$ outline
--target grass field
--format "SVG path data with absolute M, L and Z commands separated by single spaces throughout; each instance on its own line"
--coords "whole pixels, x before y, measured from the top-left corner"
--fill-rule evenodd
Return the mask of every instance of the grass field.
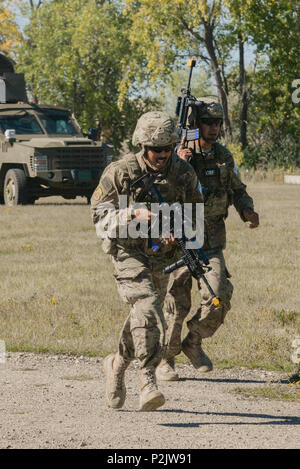
M 36 205 L 12 208 L 0 206 L 0 339 L 4 340 L 8 351 L 28 351 L 102 356 L 116 349 L 119 332 L 129 308 L 119 300 L 112 274 L 112 268 L 109 258 L 103 254 L 90 217 L 90 209 L 80 197 L 73 203 L 67 203 L 61 198 L 51 198 L 38 201 Z M 299 253 L 300 223 L 300 186 L 266 183 L 248 184 L 248 192 L 254 197 L 256 210 L 260 213 L 261 226 L 256 230 L 250 230 L 241 220 L 232 207 L 227 222 L 227 245 L 225 256 L 235 289 L 232 302 L 232 309 L 228 314 L 224 324 L 212 338 L 205 340 L 204 348 L 211 356 L 217 366 L 231 366 L 238 365 L 292 371 L 296 368 L 291 361 L 291 342 L 300 332 L 300 257 Z M 193 291 L 193 309 L 199 301 L 199 294 L 195 285 Z

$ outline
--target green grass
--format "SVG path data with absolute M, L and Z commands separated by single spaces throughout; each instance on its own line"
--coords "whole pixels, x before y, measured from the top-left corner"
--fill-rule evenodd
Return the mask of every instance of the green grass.
M 0 339 L 5 340 L 7 350 L 58 353 L 95 356 L 103 356 L 116 349 L 120 331 L 129 309 L 119 298 L 113 278 L 113 269 L 109 258 L 102 251 L 91 221 L 89 206 L 79 198 L 73 203 L 66 203 L 62 198 L 50 198 L 31 206 L 11 208 L 0 206 Z M 300 186 L 261 182 L 256 184 L 250 183 L 248 189 L 255 201 L 255 206 L 260 214 L 261 226 L 256 230 L 250 230 L 241 220 L 232 207 L 227 222 L 227 245 L 225 256 L 234 288 L 231 310 L 228 314 L 223 325 L 212 338 L 206 339 L 203 343 L 204 349 L 213 359 L 215 366 L 225 367 L 236 366 L 259 367 L 293 372 L 294 366 L 290 360 L 292 339 L 300 333 L 300 301 L 299 288 Z M 200 298 L 195 284 L 193 290 L 193 313 L 197 308 Z M 184 357 L 180 355 L 179 360 L 184 362 Z
M 252 397 L 257 398 L 262 398 L 275 400 L 279 400 L 300 401 L 300 387 L 295 385 L 277 384 L 278 385 L 266 386 L 262 386 L 258 388 L 253 387 L 249 388 L 235 388 L 234 392 L 246 398 Z

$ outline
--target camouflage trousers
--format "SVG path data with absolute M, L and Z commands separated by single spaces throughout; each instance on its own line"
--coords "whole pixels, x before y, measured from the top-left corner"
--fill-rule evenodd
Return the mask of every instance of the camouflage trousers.
M 131 306 L 130 313 L 125 322 L 122 329 L 119 340 L 119 352 L 126 362 L 128 362 L 135 358 L 139 361 L 140 368 L 151 366 L 157 366 L 164 354 L 166 347 L 166 325 L 163 313 L 163 306 L 167 292 L 169 276 L 163 273 L 164 268 L 175 260 L 172 258 L 152 258 L 141 253 L 125 251 L 119 250 L 117 256 L 112 256 L 112 260 L 115 270 L 115 278 L 119 294 L 122 300 Z
M 206 274 L 206 278 L 216 294 L 220 299 L 220 306 L 216 307 L 212 302 L 211 294 L 202 280 L 200 282 L 202 299 L 200 306 L 193 317 L 187 323 L 189 331 L 198 335 L 200 340 L 212 336 L 224 321 L 225 316 L 231 307 L 230 302 L 233 291 L 233 285 L 228 279 L 229 274 L 226 268 L 225 260 L 221 249 L 213 249 L 205 251 L 209 259 L 212 270 Z M 186 267 L 182 267 L 170 275 L 168 290 L 164 305 L 164 314 L 167 325 L 167 331 L 168 343 L 165 358 L 171 358 L 180 353 L 181 349 L 181 333 L 183 322 L 190 310 L 191 304 L 192 277 Z

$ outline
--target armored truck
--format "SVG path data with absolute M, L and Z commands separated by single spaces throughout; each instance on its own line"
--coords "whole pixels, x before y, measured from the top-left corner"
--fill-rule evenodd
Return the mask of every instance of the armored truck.
M 113 149 L 109 146 L 83 134 L 75 118 L 69 110 L 58 106 L 37 104 L 28 102 L 27 98 L 24 75 L 15 73 L 13 61 L 0 53 L 0 203 L 10 206 L 22 204 L 33 204 L 38 198 L 58 195 L 70 200 L 80 196 L 85 197 L 89 200 L 105 167 L 110 163 L 113 155 Z

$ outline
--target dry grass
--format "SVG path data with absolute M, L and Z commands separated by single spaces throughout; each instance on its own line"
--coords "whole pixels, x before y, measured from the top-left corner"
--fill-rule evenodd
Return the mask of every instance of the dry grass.
M 129 308 L 119 299 L 112 275 L 112 268 L 109 258 L 103 254 L 94 232 L 88 207 L 80 197 L 73 203 L 67 203 L 61 198 L 51 198 L 31 206 L 12 208 L 0 207 L 0 339 L 5 340 L 8 350 L 62 353 L 103 356 L 116 348 L 119 333 Z M 289 371 L 294 370 L 290 359 L 292 339 L 300 332 L 300 311 L 299 278 L 300 186 L 289 186 L 276 183 L 251 184 L 247 187 L 254 198 L 262 221 L 258 230 L 250 230 L 241 221 L 233 208 L 227 221 L 228 241 L 225 255 L 235 288 L 231 310 L 226 318 L 225 323 L 213 337 L 205 341 L 205 348 L 219 366 L 258 366 Z M 193 297 L 194 309 L 200 299 L 195 285 Z
M 240 172 L 242 179 L 246 184 L 251 183 L 276 183 L 283 184 L 284 180 L 284 174 L 287 172 L 282 169 L 267 170 L 259 169 L 255 170 L 251 169 L 247 170 L 243 169 Z
M 268 170 L 260 168 L 255 170 L 253 169 L 240 169 L 240 175 L 242 179 L 246 184 L 251 183 L 273 183 L 284 184 L 284 175 L 300 175 L 300 168 L 291 168 L 286 170 L 278 168 L 279 169 Z
M 38 204 L 34 207 L 0 208 L 1 230 L 0 265 L 1 278 L 0 291 L 0 336 L 9 350 L 20 350 L 60 352 L 75 354 L 103 354 L 114 348 L 122 320 L 126 314 L 126 308 L 117 297 L 109 259 L 101 252 L 90 217 L 89 207 L 84 203 L 70 204 L 64 204 L 62 199 L 56 198 L 51 200 L 62 201 L 62 205 Z
M 235 288 L 232 301 L 232 309 L 225 320 L 225 324 L 211 339 L 207 340 L 205 346 L 208 352 L 217 358 L 219 364 L 230 365 L 262 366 L 277 369 L 290 369 L 291 340 L 300 332 L 300 320 L 299 267 L 300 263 L 299 248 L 300 216 L 300 186 L 294 186 L 275 184 L 249 184 L 248 191 L 254 198 L 256 209 L 259 213 L 261 226 L 255 230 L 250 230 L 239 218 L 235 210 L 231 208 L 230 215 L 227 221 L 227 247 L 225 254 L 228 269 L 232 275 L 231 280 Z

